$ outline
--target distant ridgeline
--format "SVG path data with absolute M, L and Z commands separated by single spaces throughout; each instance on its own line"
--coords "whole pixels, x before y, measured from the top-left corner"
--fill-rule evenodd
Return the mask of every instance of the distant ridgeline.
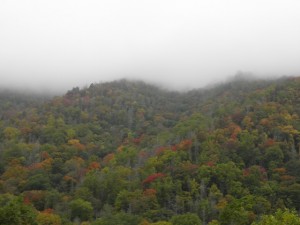
M 300 204 L 300 77 L 286 77 L 276 80 L 250 80 L 238 79 L 207 89 L 202 89 L 185 92 L 172 92 L 141 82 L 135 82 L 124 80 L 92 85 L 85 89 L 74 88 L 62 96 L 48 98 L 4 92 L 0 92 L 0 224 L 44 224 L 139 225 L 195 225 L 199 224 L 222 225 L 234 224 L 241 225 L 285 224 L 292 225 L 300 224 L 299 212 Z

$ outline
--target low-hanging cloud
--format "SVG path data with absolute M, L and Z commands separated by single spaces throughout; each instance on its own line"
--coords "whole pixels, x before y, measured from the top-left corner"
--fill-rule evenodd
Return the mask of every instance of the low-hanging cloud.
M 107 81 L 126 77 L 154 82 L 166 86 L 179 89 L 201 87 L 215 81 L 220 81 L 240 70 L 262 75 L 299 75 L 300 41 L 300 2 L 295 0 L 251 1 L 194 0 L 190 1 L 168 0 L 130 0 L 126 1 L 118 0 L 103 1 L 89 0 L 58 0 L 48 1 L 28 0 L 0 1 L 0 69 L 1 87 L 30 88 L 38 90 L 55 90 L 64 91 L 73 87 L 88 85 L 93 82 Z

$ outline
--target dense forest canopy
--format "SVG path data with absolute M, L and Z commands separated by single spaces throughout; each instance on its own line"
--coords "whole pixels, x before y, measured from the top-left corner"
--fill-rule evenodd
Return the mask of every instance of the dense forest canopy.
M 93 84 L 83 89 L 74 88 L 63 95 L 49 98 L 6 92 L 0 92 L 0 224 L 44 224 L 139 225 L 195 225 L 199 224 L 222 225 L 234 224 L 241 225 L 284 224 L 296 225 L 300 223 L 299 213 L 300 207 L 300 77 L 285 77 L 277 80 L 252 80 L 238 79 L 207 89 L 194 90 L 182 93 L 163 90 L 143 82 L 122 80 L 107 83 Z

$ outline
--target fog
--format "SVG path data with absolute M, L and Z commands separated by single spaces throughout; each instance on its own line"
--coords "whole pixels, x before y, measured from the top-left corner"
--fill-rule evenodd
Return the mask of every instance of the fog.
M 249 1 L 233 0 L 147 0 L 53 0 L 49 1 L 33 0 L 0 0 L 0 68 L 1 88 L 15 88 L 42 91 L 65 91 L 76 86 L 82 87 L 93 82 L 101 82 L 124 78 L 140 79 L 175 89 L 184 89 L 201 87 L 226 79 L 239 71 L 249 72 L 263 77 L 300 74 L 300 0 L 253 0 Z

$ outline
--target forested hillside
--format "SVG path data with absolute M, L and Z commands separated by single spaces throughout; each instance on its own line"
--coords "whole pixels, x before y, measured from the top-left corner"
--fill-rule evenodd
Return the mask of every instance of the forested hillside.
M 300 224 L 300 129 L 300 78 L 287 77 L 276 80 L 252 80 L 238 79 L 207 89 L 195 90 L 183 93 L 167 91 L 145 83 L 123 80 L 99 84 L 92 84 L 87 88 L 74 88 L 62 96 L 47 99 L 4 92 L 0 93 L 0 225 L 22 224 L 57 225 L 63 224 L 102 225 L 193 225 L 201 224 L 220 225 L 257 225 L 280 224 L 295 225 Z

